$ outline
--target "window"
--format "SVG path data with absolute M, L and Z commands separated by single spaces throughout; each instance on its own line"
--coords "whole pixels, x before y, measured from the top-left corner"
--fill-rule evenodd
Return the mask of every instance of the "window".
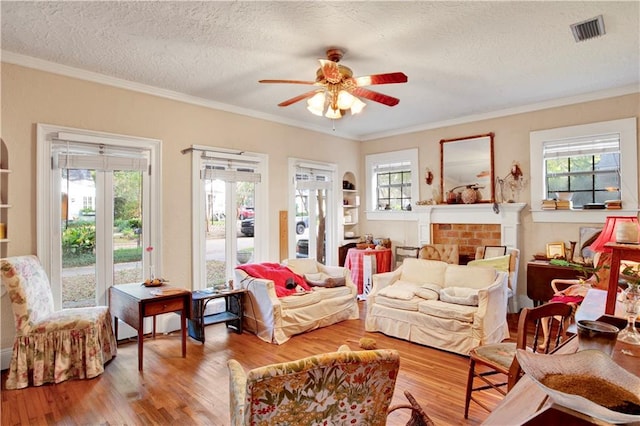
M 83 199 L 83 209 L 89 211 L 95 210 L 94 209 L 94 197 L 88 196 L 84 196 Z
M 368 155 L 366 159 L 367 179 L 367 199 L 368 213 L 377 212 L 399 212 L 411 210 L 418 198 L 418 159 L 418 149 L 413 149 L 400 151 Z
M 620 134 L 612 134 L 543 142 L 543 152 L 546 194 L 546 198 L 551 199 L 556 198 L 556 192 L 572 192 L 572 202 L 573 208 L 580 208 L 589 203 L 603 203 L 607 200 L 615 200 L 620 199 Z
M 262 188 L 266 187 L 265 183 L 266 157 L 259 154 L 233 151 L 209 147 L 193 147 L 183 152 L 192 152 L 193 182 L 193 234 L 194 248 L 193 265 L 194 289 L 223 286 L 233 277 L 234 268 L 239 264 L 258 261 L 264 257 L 265 243 L 268 239 L 266 207 Z
M 116 135 L 38 124 L 38 213 L 38 255 L 50 278 L 55 306 L 67 308 L 107 304 L 106 290 L 112 285 L 130 282 L 141 282 L 150 272 L 152 265 L 156 265 L 158 275 L 162 272 L 158 261 L 161 257 L 160 188 L 160 141 L 156 140 Z M 155 247 L 151 252 L 143 250 L 149 246 Z
M 623 211 L 638 211 L 637 158 L 637 141 L 636 118 L 629 118 L 604 122 L 531 132 L 530 137 L 531 177 L 531 202 L 534 222 L 579 222 L 600 221 L 612 211 L 583 210 L 579 215 L 574 213 L 588 203 L 602 203 L 607 200 L 621 199 Z M 542 199 L 556 198 L 556 192 L 572 192 L 573 211 L 569 212 L 559 210 L 549 211 L 542 211 Z

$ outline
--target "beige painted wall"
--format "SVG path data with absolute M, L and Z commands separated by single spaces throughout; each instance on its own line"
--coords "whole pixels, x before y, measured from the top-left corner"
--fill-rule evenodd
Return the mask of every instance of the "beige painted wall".
M 504 177 L 509 171 L 512 161 L 519 161 L 526 177 L 530 174 L 529 153 L 529 132 L 539 130 L 632 117 L 640 117 L 640 93 L 607 99 L 554 108 L 509 116 L 381 139 L 363 143 L 361 153 L 361 171 L 364 167 L 364 155 L 389 151 L 389 146 L 396 150 L 419 147 L 420 193 L 421 200 L 431 198 L 431 191 L 424 182 L 422 175 L 427 167 L 431 168 L 435 176 L 433 186 L 440 187 L 440 140 L 474 135 L 491 132 L 495 133 L 494 147 L 495 169 L 496 176 Z M 580 223 L 533 223 L 528 205 L 523 210 L 521 215 L 523 230 L 520 236 L 524 249 L 521 255 L 518 295 L 526 295 L 526 261 L 532 258 L 534 253 L 545 252 L 546 242 L 578 240 L 579 227 L 598 224 Z M 413 245 L 417 243 L 417 227 L 414 223 L 382 221 L 366 221 L 366 217 L 361 217 L 361 232 L 373 233 L 377 237 L 390 237 L 394 245 Z M 529 189 L 528 185 L 521 194 L 520 201 L 531 205 Z
M 36 253 L 36 123 L 44 123 L 162 140 L 163 176 L 163 273 L 177 283 L 191 283 L 191 181 L 191 155 L 181 155 L 181 150 L 193 144 L 238 149 L 269 154 L 269 197 L 270 259 L 278 259 L 278 211 L 287 209 L 287 157 L 295 157 L 329 162 L 338 164 L 338 176 L 359 167 L 359 143 L 284 125 L 175 101 L 3 63 L 2 68 L 2 137 L 8 147 L 10 166 L 13 172 L 9 177 L 9 201 L 12 206 L 8 213 L 8 230 L 11 241 L 7 248 L 7 256 Z M 8 298 L 3 296 L 1 304 L 2 329 L 1 348 L 12 347 L 13 323 Z
M 465 124 L 360 143 L 257 119 L 156 97 L 7 64 L 2 64 L 2 137 L 8 147 L 11 170 L 9 188 L 11 208 L 7 214 L 11 241 L 8 247 L 8 256 L 35 253 L 36 247 L 36 144 L 35 123 L 45 123 L 163 140 L 163 160 L 164 272 L 176 282 L 190 282 L 191 243 L 189 233 L 191 216 L 190 181 L 190 156 L 180 154 L 180 150 L 193 144 L 242 149 L 269 154 L 269 224 L 271 229 L 270 258 L 277 259 L 278 210 L 287 210 L 286 187 L 286 165 L 288 156 L 338 163 L 338 175 L 355 170 L 361 194 L 361 205 L 365 206 L 363 178 L 365 154 L 418 147 L 421 173 L 429 166 L 435 174 L 434 185 L 439 185 L 439 140 L 495 131 L 495 169 L 498 176 L 506 175 L 513 160 L 519 160 L 526 176 L 529 172 L 529 131 L 636 116 L 640 117 L 640 94 L 631 95 Z M 524 265 L 534 252 L 543 251 L 547 241 L 576 240 L 579 227 L 588 224 L 534 224 L 526 207 L 522 214 L 523 232 L 520 237 L 524 246 L 521 263 L 520 288 L 524 293 Z M 359 231 L 392 238 L 394 244 L 417 244 L 417 222 L 367 221 L 362 207 Z M 12 346 L 13 323 L 7 298 L 3 297 L 1 303 L 2 332 L 0 348 L 4 350 Z M 431 198 L 430 190 L 420 178 L 420 199 Z M 530 203 L 527 187 L 520 200 Z

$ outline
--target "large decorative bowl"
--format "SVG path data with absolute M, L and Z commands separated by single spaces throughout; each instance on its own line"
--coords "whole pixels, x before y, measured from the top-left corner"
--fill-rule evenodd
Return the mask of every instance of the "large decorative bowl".
M 640 395 L 640 378 L 629 372 L 615 363 L 610 357 L 598 350 L 587 350 L 565 355 L 547 355 L 534 353 L 519 349 L 516 355 L 523 371 L 531 377 L 534 381 L 549 397 L 556 404 L 587 415 L 610 423 L 617 424 L 640 422 L 640 415 L 632 415 L 611 410 L 603 406 L 599 405 L 584 397 L 553 390 L 540 382 L 548 374 L 581 374 L 596 377 L 615 384 L 636 395 Z

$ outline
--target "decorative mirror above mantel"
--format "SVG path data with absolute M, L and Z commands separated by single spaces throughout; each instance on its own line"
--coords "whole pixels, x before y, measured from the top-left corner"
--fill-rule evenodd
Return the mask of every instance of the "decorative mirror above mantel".
M 444 203 L 452 204 L 492 203 L 494 199 L 494 151 L 493 147 L 494 133 L 488 133 L 469 137 L 450 139 L 444 139 L 440 141 L 441 155 L 441 189 Z

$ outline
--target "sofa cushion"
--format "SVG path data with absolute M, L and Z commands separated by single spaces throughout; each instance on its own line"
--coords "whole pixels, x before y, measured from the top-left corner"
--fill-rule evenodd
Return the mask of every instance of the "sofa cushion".
M 474 266 L 460 265 L 448 265 L 445 272 L 444 287 L 465 287 L 477 289 L 485 288 L 491 285 L 496 280 L 496 270 L 493 268 Z
M 313 292 L 301 293 L 279 298 L 281 305 L 283 309 L 294 309 L 303 307 L 315 304 L 321 301 L 322 299 L 321 295 L 315 291 L 311 291 Z
M 351 294 L 351 289 L 345 285 L 337 287 L 314 287 L 314 293 L 320 294 L 321 300 L 325 300 L 334 298 L 338 297 L 347 296 Z
M 301 275 L 319 273 L 318 268 L 316 260 L 311 258 L 302 258 L 298 259 L 287 259 L 286 266 L 288 267 L 297 274 Z
M 444 302 L 472 306 L 478 306 L 478 290 L 466 287 L 448 287 L 440 290 L 440 300 Z
M 392 285 L 385 287 L 378 292 L 379 295 L 384 296 L 390 298 L 404 300 L 408 300 L 412 299 L 415 295 L 416 289 L 420 287 L 416 284 L 411 283 L 400 280 L 396 280 Z
M 507 255 L 489 258 L 485 259 L 481 259 L 475 260 L 468 262 L 467 266 L 477 266 L 492 267 L 499 271 L 509 272 L 511 255 L 507 253 Z
M 456 320 L 467 323 L 472 323 L 478 308 L 475 306 L 462 305 L 444 302 L 439 300 L 422 300 L 422 302 L 418 304 L 418 311 L 424 314 L 440 318 Z
M 379 292 L 375 299 L 375 304 L 383 306 L 390 308 L 401 310 L 412 311 L 418 311 L 418 303 L 425 300 L 416 296 L 408 300 L 397 299 L 383 296 L 379 296 Z
M 305 281 L 311 286 L 322 287 L 328 288 L 333 287 L 345 286 L 346 281 L 344 276 L 334 277 L 325 273 L 319 272 L 317 273 L 310 273 L 304 274 Z
M 448 267 L 446 262 L 430 260 L 408 258 L 403 261 L 400 279 L 403 281 L 417 283 L 432 283 L 442 286 L 445 280 L 445 271 Z
M 419 297 L 429 300 L 438 300 L 441 288 L 441 287 L 435 284 L 425 283 L 416 289 L 415 294 Z

